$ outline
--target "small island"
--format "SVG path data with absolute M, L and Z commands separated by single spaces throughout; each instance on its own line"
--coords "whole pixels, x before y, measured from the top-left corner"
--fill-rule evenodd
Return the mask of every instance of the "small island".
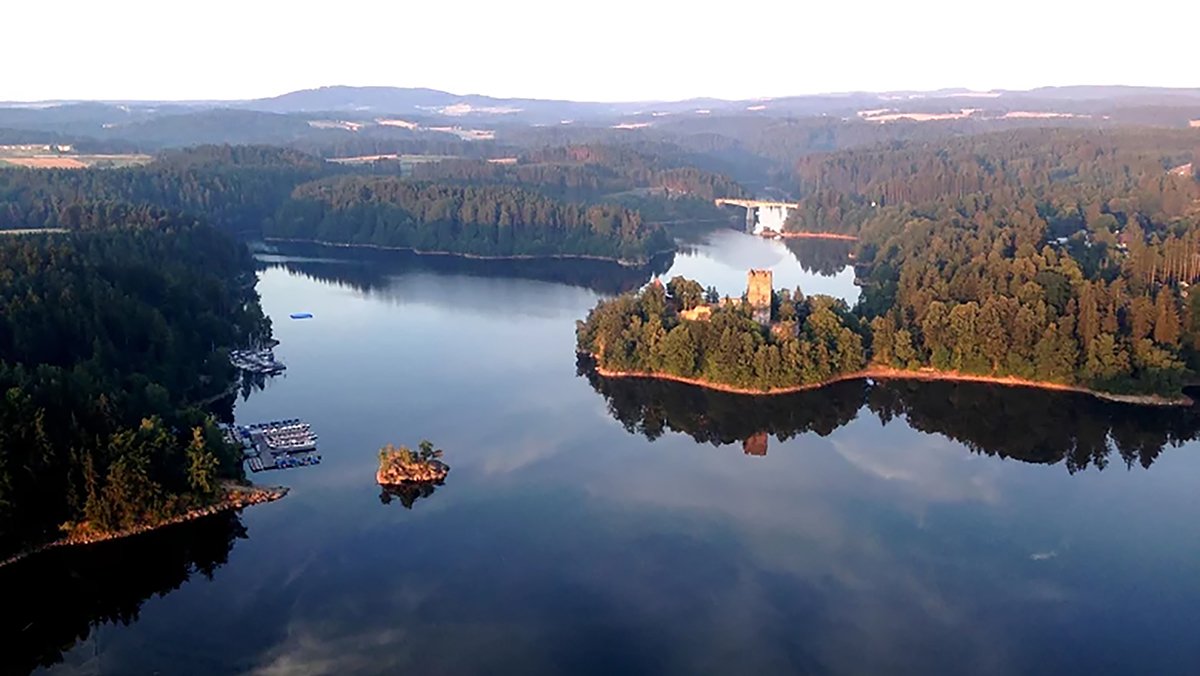
M 404 446 L 396 447 L 389 443 L 379 450 L 380 465 L 376 477 L 377 483 L 383 486 L 395 486 L 408 484 L 427 483 L 437 484 L 443 482 L 449 471 L 449 466 L 439 460 L 443 450 L 435 450 L 431 442 L 424 440 L 419 444 L 417 452 Z

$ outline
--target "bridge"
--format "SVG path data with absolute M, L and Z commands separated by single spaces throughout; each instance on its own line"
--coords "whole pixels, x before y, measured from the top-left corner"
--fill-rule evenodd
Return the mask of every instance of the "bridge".
M 717 207 L 734 206 L 746 209 L 746 230 L 754 234 L 760 234 L 767 229 L 782 233 L 784 223 L 791 211 L 799 207 L 798 203 L 748 199 L 719 198 L 713 201 Z

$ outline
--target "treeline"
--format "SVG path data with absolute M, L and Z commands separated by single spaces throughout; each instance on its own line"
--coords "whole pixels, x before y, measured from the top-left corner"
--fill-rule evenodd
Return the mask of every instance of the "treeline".
M 872 358 L 877 364 L 899 368 L 929 368 L 1048 381 L 1112 392 L 1176 393 L 1199 364 L 1200 307 L 1187 285 L 1200 278 L 1200 182 L 1186 168 L 1200 143 L 1200 134 L 1168 130 L 1118 130 L 1099 132 L 1040 130 L 963 139 L 937 146 L 903 145 L 840 153 L 801 164 L 800 171 L 808 195 L 790 227 L 849 231 L 858 235 L 857 269 L 864 286 L 857 313 L 873 328 Z
M 223 442 L 199 403 L 225 392 L 236 376 L 228 360 L 228 348 L 265 341 L 270 335 L 269 321 L 262 315 L 254 288 L 252 261 L 244 247 L 211 228 L 185 218 L 152 214 L 140 223 L 136 212 L 119 212 L 124 219 L 94 232 L 0 237 L 0 548 L 8 552 L 22 545 L 54 537 L 62 525 L 86 523 L 88 528 L 119 529 L 182 511 L 217 494 L 217 478 L 240 475 L 240 453 Z
M 514 187 L 441 185 L 407 181 L 396 178 L 352 176 L 300 185 L 264 230 L 267 237 L 413 249 L 418 251 L 463 253 L 485 256 L 591 256 L 643 263 L 655 254 L 673 250 L 672 242 L 660 229 L 645 224 L 638 213 L 610 205 L 588 205 L 556 201 L 538 193 Z
M 292 150 L 267 146 L 203 146 L 180 151 L 170 151 L 149 165 L 116 169 L 47 170 L 21 169 L 0 169 L 0 229 L 75 227 L 79 209 L 89 209 L 96 203 L 118 203 L 189 213 L 225 230 L 256 233 L 299 184 L 336 171 L 321 160 Z
M 716 289 L 704 289 L 695 281 L 677 277 L 664 286 L 656 281 L 637 292 L 601 301 L 577 327 L 578 351 L 591 355 L 599 366 L 610 371 L 664 374 L 752 390 L 762 390 L 823 383 L 844 374 L 862 371 L 867 359 L 865 330 L 843 301 L 824 296 L 804 297 L 800 291 L 777 293 L 770 311 L 775 322 L 769 329 L 755 319 L 754 310 L 745 300 L 719 302 Z M 712 313 L 705 319 L 688 320 L 682 314 L 706 304 Z
M 855 231 L 879 210 L 890 206 L 917 205 L 984 195 L 999 204 L 1031 200 L 1038 204 L 1055 236 L 1074 232 L 1085 225 L 1085 216 L 1117 215 L 1119 225 L 1135 214 L 1149 222 L 1163 223 L 1191 212 L 1200 193 L 1194 171 L 1170 172 L 1200 159 L 1200 133 L 1187 130 L 1149 129 L 1119 129 L 1100 131 L 1037 129 L 916 143 L 892 143 L 803 158 L 796 164 L 795 173 L 803 207 L 790 219 L 793 229 Z
M 671 149 L 664 150 L 669 155 L 657 155 L 628 146 L 593 144 L 546 148 L 528 152 L 506 163 L 461 159 L 419 164 L 412 171 L 416 179 L 452 183 L 509 185 L 537 191 L 553 198 L 591 203 L 617 203 L 640 212 L 646 220 L 654 222 L 716 221 L 728 218 L 712 202 L 717 197 L 744 197 L 749 193 L 729 176 L 683 164 Z
M 462 158 L 416 165 L 415 176 L 402 179 L 400 167 L 386 163 L 354 167 L 337 165 L 293 149 L 270 146 L 211 146 L 162 152 L 150 165 L 117 169 L 52 170 L 0 169 L 0 229 L 77 228 L 104 216 L 93 213 L 113 205 L 188 213 L 236 234 L 312 238 L 319 230 L 321 240 L 481 255 L 586 255 L 642 261 L 650 254 L 673 248 L 667 238 L 645 224 L 710 221 L 728 218 L 711 203 L 714 196 L 744 194 L 744 189 L 727 177 L 627 149 L 588 147 L 545 149 L 514 165 Z M 324 186 L 374 186 L 372 195 L 359 198 L 338 197 L 330 210 L 318 208 L 326 200 L 313 197 L 330 191 L 304 185 L 324 179 Z M 372 211 L 369 233 L 344 212 L 356 201 L 354 208 Z M 385 205 L 394 198 L 404 215 Z

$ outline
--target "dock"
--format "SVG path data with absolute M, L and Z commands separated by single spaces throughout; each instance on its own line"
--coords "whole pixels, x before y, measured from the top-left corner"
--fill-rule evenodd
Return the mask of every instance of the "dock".
M 252 472 L 308 466 L 320 464 L 322 457 L 317 451 L 318 436 L 311 431 L 311 425 L 297 418 L 249 425 L 226 426 L 224 430 L 227 440 L 242 447 L 247 468 Z
M 272 348 L 264 348 L 265 349 L 234 350 L 230 352 L 230 362 L 238 369 L 254 373 L 273 375 L 286 370 L 286 366 L 276 358 Z

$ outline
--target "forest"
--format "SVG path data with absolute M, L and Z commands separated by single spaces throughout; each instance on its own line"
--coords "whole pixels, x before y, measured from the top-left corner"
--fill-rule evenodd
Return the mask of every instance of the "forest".
M 725 176 L 678 164 L 678 157 L 612 147 L 590 146 L 540 150 L 522 157 L 519 164 L 501 164 L 463 158 L 417 164 L 415 170 L 389 161 L 344 167 L 292 149 L 280 147 L 211 145 L 163 152 L 150 165 L 117 169 L 50 170 L 0 169 L 0 229 L 89 227 L 92 222 L 108 222 L 110 209 L 151 208 L 188 213 L 239 235 L 295 238 L 488 256 L 589 256 L 644 263 L 651 255 L 673 249 L 671 239 L 659 231 L 659 222 L 725 221 L 728 217 L 712 204 L 713 196 L 745 194 L 742 188 Z M 369 193 L 352 198 L 347 192 L 365 186 Z
M 1176 397 L 1200 364 L 1200 295 L 1188 291 L 1200 275 L 1200 187 L 1195 170 L 1200 133 L 1170 130 L 1075 131 L 1058 129 L 1014 132 L 935 144 L 898 144 L 802 160 L 796 171 L 805 197 L 789 228 L 849 232 L 857 235 L 856 270 L 864 291 L 853 311 L 872 367 L 1008 377 L 1062 384 L 1113 393 L 1156 393 Z M 601 356 L 601 366 L 680 373 L 676 366 L 661 366 L 651 358 L 651 340 L 631 338 L 646 329 L 650 313 L 627 305 L 599 307 L 581 334 L 581 347 Z M 700 374 L 716 383 L 777 387 L 780 381 L 765 370 L 731 376 L 708 366 Z M 739 357 L 731 350 L 720 360 L 749 359 L 772 334 L 761 327 Z M 675 301 L 666 303 L 658 321 L 671 330 Z M 607 343 L 596 343 L 594 325 L 603 325 Z M 792 384 L 811 382 L 792 374 Z
M 460 184 L 512 185 L 539 192 L 552 198 L 592 203 L 612 203 L 638 210 L 649 222 L 722 221 L 728 217 L 712 203 L 717 197 L 748 197 L 747 190 L 725 174 L 702 169 L 689 163 L 697 159 L 678 148 L 664 144 L 637 148 L 627 145 L 584 144 L 541 148 L 525 152 L 508 162 L 456 159 L 418 164 L 413 171 L 413 177 L 422 180 Z
M 320 160 L 290 149 L 261 146 L 213 146 L 165 152 L 147 166 L 113 169 L 52 170 L 0 169 L 0 229 L 29 228 L 75 228 L 85 226 L 97 217 L 95 210 L 109 204 L 119 203 L 137 208 L 149 207 L 187 213 L 231 232 L 255 234 L 283 203 L 296 185 L 328 174 L 335 169 Z
M 820 295 L 805 297 L 799 290 L 778 292 L 770 309 L 775 323 L 768 329 L 756 319 L 754 310 L 744 298 L 720 300 L 716 288 L 704 289 L 698 282 L 677 276 L 664 285 L 655 281 L 641 290 L 600 302 L 577 327 L 578 351 L 593 356 L 599 366 L 609 371 L 657 373 L 759 391 L 829 382 L 840 375 L 859 372 L 867 365 L 866 330 L 842 300 Z M 703 305 L 712 310 L 706 319 L 689 319 L 686 313 Z
M 251 258 L 243 245 L 189 217 L 123 206 L 106 212 L 118 221 L 97 220 L 87 228 L 59 234 L 0 236 L 0 549 L 6 552 L 54 538 L 63 528 L 119 529 L 178 513 L 216 497 L 220 478 L 241 476 L 240 450 L 226 445 L 202 404 L 228 391 L 236 375 L 228 359 L 228 349 L 269 340 L 271 327 L 258 305 Z
M 518 187 L 430 184 L 391 177 L 350 176 L 304 184 L 298 187 L 263 232 L 269 238 L 306 240 L 497 257 L 532 256 L 575 256 L 613 259 L 633 264 L 644 264 L 657 254 L 673 251 L 673 243 L 661 229 L 644 223 L 639 213 L 615 206 L 563 202 Z

